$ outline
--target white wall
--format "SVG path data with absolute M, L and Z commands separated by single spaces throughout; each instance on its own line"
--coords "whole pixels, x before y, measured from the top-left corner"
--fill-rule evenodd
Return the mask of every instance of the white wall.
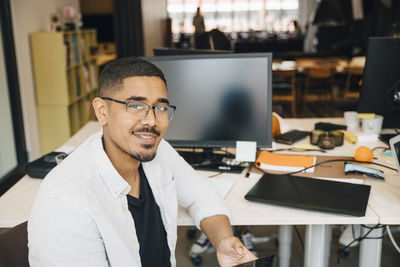
M 153 48 L 162 47 L 165 36 L 163 20 L 167 18 L 167 0 L 142 0 L 142 14 L 143 26 L 144 44 L 144 48 L 145 56 L 153 56 Z
M 41 155 L 36 105 L 34 82 L 29 39 L 29 34 L 33 32 L 44 31 L 49 23 L 51 14 L 62 10 L 65 5 L 72 4 L 79 11 L 79 0 L 43 0 L 39 1 L 25 0 L 12 0 L 11 3 L 12 18 L 14 33 L 15 47 L 17 60 L 19 80 L 24 121 L 24 125 L 28 154 L 30 160 L 37 158 Z

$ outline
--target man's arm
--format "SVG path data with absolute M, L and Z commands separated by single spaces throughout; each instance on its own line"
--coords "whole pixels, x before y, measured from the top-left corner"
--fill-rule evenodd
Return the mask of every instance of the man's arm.
M 35 204 L 28 222 L 29 258 L 30 267 L 45 267 L 94 266 L 104 267 L 108 266 L 107 258 L 104 246 L 95 224 L 90 218 L 64 201 L 53 198 L 39 197 Z
M 234 237 L 230 223 L 228 217 L 224 215 L 213 215 L 215 216 L 208 217 L 204 219 L 200 222 L 200 227 L 204 233 L 205 233 L 212 244 L 216 248 L 219 264 L 223 267 L 228 266 L 232 266 L 247 262 L 257 258 L 242 244 L 238 238 Z
M 232 228 L 229 221 L 228 217 L 224 215 L 213 215 L 215 216 L 208 217 L 204 219 L 200 222 L 200 226 L 201 230 L 205 233 L 212 244 L 217 249 L 221 241 L 225 238 L 232 237 L 233 235 Z
M 229 212 L 220 195 L 206 178 L 200 175 L 186 162 L 177 153 L 164 139 L 160 145 L 161 149 L 158 150 L 158 156 L 162 164 L 169 166 L 174 174 L 179 203 L 182 207 L 187 208 L 196 226 L 202 229 L 217 250 L 218 261 L 221 266 L 232 266 L 255 259 L 256 257 L 247 250 L 239 240 L 233 236 L 232 229 L 228 218 Z

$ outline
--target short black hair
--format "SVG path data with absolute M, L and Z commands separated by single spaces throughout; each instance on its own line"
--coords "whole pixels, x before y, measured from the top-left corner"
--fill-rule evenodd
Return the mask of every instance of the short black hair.
M 122 88 L 122 84 L 124 79 L 129 77 L 152 76 L 158 77 L 166 84 L 166 80 L 162 71 L 157 67 L 153 64 L 147 61 L 142 58 L 134 57 L 129 57 L 125 58 L 117 59 L 107 64 L 103 70 L 100 75 L 99 84 L 99 96 L 111 95 Z

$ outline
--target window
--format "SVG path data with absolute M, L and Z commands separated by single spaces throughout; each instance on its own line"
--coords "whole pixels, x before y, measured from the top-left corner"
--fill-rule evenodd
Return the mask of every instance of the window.
M 198 6 L 201 8 L 201 12 L 204 18 L 206 29 L 208 31 L 218 27 L 222 32 L 236 32 L 259 31 L 277 32 L 293 30 L 292 20 L 297 20 L 298 16 L 298 12 L 299 0 L 167 0 L 167 8 L 169 16 L 172 20 L 172 33 L 194 33 L 194 28 L 192 24 L 192 20 Z
M 0 109 L 2 130 L 0 133 L 0 177 L 3 177 L 7 173 L 13 169 L 17 164 L 17 158 L 15 148 L 15 141 L 12 120 L 11 108 L 9 95 L 8 88 L 9 88 L 7 80 L 6 69 L 4 57 L 4 53 L 2 36 L 0 34 Z
M 21 107 L 16 62 L 11 21 L 11 16 L 9 0 L 0 2 L 0 121 L 2 129 L 0 132 L 0 196 L 23 176 L 24 172 L 24 167 L 27 161 L 24 132 L 23 128 Z

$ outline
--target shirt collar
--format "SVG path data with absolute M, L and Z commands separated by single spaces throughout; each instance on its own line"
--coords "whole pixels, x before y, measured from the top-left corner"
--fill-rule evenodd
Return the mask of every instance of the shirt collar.
M 126 195 L 131 189 L 129 185 L 121 176 L 115 168 L 111 162 L 104 149 L 102 140 L 103 134 L 103 130 L 101 130 L 94 134 L 94 138 L 91 143 L 91 148 L 94 160 L 99 171 L 99 173 L 102 178 L 104 182 L 110 190 L 114 197 L 116 197 L 122 193 Z

